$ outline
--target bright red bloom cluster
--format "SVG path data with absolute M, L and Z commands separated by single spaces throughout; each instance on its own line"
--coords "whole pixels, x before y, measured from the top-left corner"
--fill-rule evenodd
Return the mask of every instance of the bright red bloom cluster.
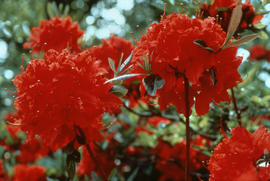
M 109 40 L 102 39 L 102 45 L 100 46 L 94 46 L 87 51 L 89 51 L 91 56 L 96 57 L 96 59 L 101 60 L 103 66 L 108 72 L 107 78 L 113 78 L 114 76 L 113 72 L 109 65 L 108 58 L 111 58 L 115 63 L 115 68 L 117 68 L 120 60 L 121 56 L 123 56 L 122 58 L 123 62 L 131 53 L 134 47 L 133 46 L 131 42 L 124 39 L 123 38 L 112 35 Z
M 250 50 L 250 55 L 249 59 L 254 61 L 257 60 L 262 60 L 266 59 L 269 63 L 270 61 L 270 50 L 266 50 L 262 45 L 255 45 L 251 47 Z
M 196 98 L 195 107 L 196 105 L 196 112 L 200 115 L 207 113 L 211 100 L 217 103 L 230 99 L 226 90 L 235 86 L 241 79 L 237 69 L 241 62 L 241 57 L 236 57 L 237 47 L 232 47 L 220 50 L 224 42 L 226 34 L 213 18 L 208 18 L 203 20 L 199 19 L 192 19 L 184 15 L 175 13 L 162 18 L 160 23 L 154 23 L 144 36 L 141 37 L 137 47 L 134 51 L 135 73 L 147 73 L 137 63 L 143 64 L 142 56 L 145 55 L 150 59 L 151 70 L 151 74 L 162 78 L 165 82 L 164 86 L 156 93 L 159 97 L 159 103 L 162 109 L 172 104 L 176 106 L 179 112 L 185 112 L 185 95 L 184 76 L 189 80 L 189 97 L 190 107 L 194 102 L 194 98 Z M 195 42 L 207 45 L 211 50 L 202 47 Z
M 45 168 L 40 166 L 30 166 L 22 164 L 17 164 L 19 165 L 14 166 L 14 174 L 12 180 L 13 181 L 47 181 L 47 180 L 45 172 Z
M 25 49 L 32 48 L 32 52 L 38 53 L 42 51 L 48 51 L 49 49 L 53 49 L 59 51 L 64 50 L 62 49 L 68 48 L 73 52 L 78 52 L 82 49 L 80 49 L 80 45 L 78 43 L 78 39 L 81 38 L 84 33 L 83 31 L 79 29 L 78 24 L 72 21 L 70 17 L 64 18 L 60 18 L 56 17 L 49 20 L 47 20 L 41 21 L 40 25 L 41 26 L 32 28 L 32 31 L 29 39 L 30 41 L 23 44 L 25 45 L 23 45 Z
M 169 179 L 177 181 L 184 180 L 185 176 L 185 162 L 186 142 L 184 141 L 178 143 L 173 146 L 168 143 L 161 141 L 158 145 L 154 150 L 155 154 L 156 154 L 158 159 L 157 160 L 156 167 L 162 174 L 162 175 L 159 180 L 162 181 L 171 180 Z M 199 151 L 191 147 L 190 152 L 191 161 L 190 159 L 191 166 L 191 171 L 195 171 L 199 169 L 203 166 L 203 162 L 205 162 L 209 159 L 208 156 L 204 155 Z M 198 137 L 200 138 L 197 138 L 196 143 L 201 142 L 202 138 Z M 195 144 L 199 147 L 200 145 Z
M 52 50 L 46 53 L 43 60 L 32 60 L 25 71 L 20 75 L 16 76 L 13 82 L 17 89 L 17 95 L 14 105 L 17 110 L 20 117 L 22 130 L 26 131 L 30 137 L 34 137 L 35 135 L 39 135 L 44 144 L 51 147 L 54 152 L 59 148 L 61 148 L 71 141 L 75 139 L 75 126 L 80 126 L 86 134 L 88 141 L 94 140 L 99 134 L 99 130 L 102 126 L 100 119 L 104 112 L 112 112 L 119 109 L 121 102 L 119 98 L 109 92 L 112 87 L 110 84 L 104 84 L 105 80 L 102 75 L 107 72 L 100 66 L 100 62 L 89 56 L 88 51 L 73 55 L 65 50 L 60 53 L 56 51 Z
M 231 17 L 233 8 L 237 6 L 238 2 L 234 0 L 215 0 L 211 5 L 207 5 L 205 2 L 200 8 L 200 16 L 203 18 L 211 17 L 215 17 L 218 22 L 222 27 L 224 31 L 228 31 L 228 27 Z M 243 32 L 247 29 L 255 31 L 253 30 L 257 29 L 252 25 L 259 23 L 263 16 L 259 15 L 256 15 L 256 14 L 252 5 L 248 0 L 244 3 L 242 3 L 242 9 L 243 15 L 239 26 L 235 33 L 235 35 L 236 35 Z
M 223 139 L 221 143 L 215 147 L 214 152 L 210 159 L 209 165 L 210 175 L 210 181 L 240 181 L 244 180 L 253 181 L 268 181 L 270 178 L 269 154 L 270 150 L 270 133 L 264 127 L 260 127 L 252 134 L 245 129 L 246 128 L 237 127 L 231 131 L 232 137 Z M 260 161 L 265 162 L 261 165 Z
M 92 150 L 95 158 L 90 157 L 90 156 L 86 148 L 87 147 L 84 147 L 83 152 L 83 157 L 79 164 L 78 169 L 77 167 L 77 172 L 79 176 L 80 177 L 84 175 L 86 175 L 91 176 L 91 172 L 94 171 L 102 178 L 103 176 L 107 177 L 102 179 L 106 180 L 107 179 L 112 169 L 115 167 L 114 160 L 112 160 L 108 159 L 107 155 L 102 152 L 101 148 L 99 148 L 96 146 L 92 144 L 91 147 Z M 96 160 L 99 165 L 99 168 L 96 164 Z M 96 159 L 95 161 L 92 159 Z M 99 169 L 101 168 L 102 170 Z

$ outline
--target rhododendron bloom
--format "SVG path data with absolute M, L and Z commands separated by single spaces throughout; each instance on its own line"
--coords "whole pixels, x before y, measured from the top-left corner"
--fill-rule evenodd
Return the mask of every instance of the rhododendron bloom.
M 134 72 L 139 73 L 149 73 L 158 80 L 162 79 L 166 82 L 163 87 L 157 90 L 157 94 L 159 98 L 159 103 L 162 109 L 172 104 L 176 106 L 179 112 L 185 113 L 185 86 L 184 81 L 186 76 L 189 82 L 189 105 L 192 106 L 195 98 L 196 112 L 200 115 L 207 113 L 211 101 L 218 103 L 222 101 L 230 100 L 226 89 L 234 87 L 241 78 L 237 70 L 241 62 L 241 57 L 236 57 L 237 47 L 232 47 L 220 50 L 225 40 L 226 34 L 218 24 L 216 24 L 214 18 L 209 18 L 202 20 L 197 18 L 192 19 L 182 14 L 174 14 L 162 18 L 160 23 L 153 23 L 145 35 L 141 37 L 137 47 L 134 51 L 134 60 L 135 68 Z M 148 57 L 151 68 L 147 71 L 140 66 L 144 64 L 143 55 Z M 206 45 L 208 49 L 201 46 Z
M 215 0 L 211 5 L 207 5 L 205 2 L 200 8 L 200 15 L 202 18 L 206 18 L 210 16 L 216 18 L 218 23 L 222 26 L 223 30 L 226 31 L 228 30 L 228 26 L 231 18 L 233 8 L 237 6 L 238 2 L 235 0 Z M 243 14 L 239 26 L 236 31 L 234 35 L 238 35 L 238 34 L 243 32 L 248 29 L 251 30 L 255 31 L 257 29 L 252 25 L 259 23 L 260 21 L 263 17 L 262 15 L 256 15 L 256 12 L 255 12 L 253 7 L 248 0 L 246 0 L 245 3 L 242 3 L 242 10 Z
M 25 49 L 32 48 L 32 52 L 38 53 L 42 51 L 48 51 L 49 49 L 53 49 L 59 51 L 66 48 L 70 49 L 73 52 L 78 52 L 82 49 L 80 49 L 80 45 L 78 43 L 79 38 L 83 37 L 84 31 L 80 30 L 77 23 L 72 21 L 70 17 L 64 18 L 63 18 L 56 17 L 49 20 L 44 20 L 40 22 L 40 26 L 32 28 L 31 34 L 29 38 L 29 42 L 24 43 L 24 45 L 23 45 Z
M 107 180 L 108 177 L 112 169 L 115 167 L 114 160 L 110 160 L 107 155 L 102 152 L 96 145 L 95 147 L 92 143 L 91 148 L 92 150 L 96 160 L 95 161 L 93 159 L 89 154 L 86 148 L 84 146 L 83 151 L 83 157 L 79 164 L 78 168 L 77 169 L 78 176 L 81 177 L 84 175 L 86 175 L 91 176 L 91 172 L 94 171 L 101 177 L 107 177 L 102 179 Z M 100 165 L 96 165 L 96 162 L 97 160 L 97 163 Z
M 245 128 L 237 127 L 231 131 L 231 138 L 224 138 L 221 143 L 216 146 L 213 154 L 210 159 L 209 163 L 210 177 L 210 181 L 240 181 L 244 180 L 251 181 L 268 181 L 270 178 L 269 154 L 270 150 L 270 134 L 266 128 L 260 127 L 253 133 L 248 132 Z
M 40 166 L 30 166 L 22 164 L 17 164 L 19 165 L 14 166 L 14 174 L 12 178 L 12 181 L 47 181 L 45 170 L 45 168 Z
M 184 169 L 186 157 L 185 158 L 186 147 L 186 143 L 187 142 L 183 141 L 172 146 L 172 145 L 163 141 L 160 141 L 157 147 L 153 150 L 154 154 L 156 154 L 158 159 L 157 160 L 156 167 L 162 174 L 162 175 L 159 180 L 162 181 L 168 180 L 172 180 L 179 181 L 184 180 L 185 176 L 185 171 Z M 208 160 L 208 156 L 202 154 L 201 152 L 192 148 L 190 149 L 191 161 L 190 159 L 191 167 L 191 171 L 195 171 L 201 168 L 202 166 L 202 162 L 203 162 Z M 194 145 L 200 146 L 202 138 L 198 137 L 194 143 Z
M 262 60 L 266 59 L 269 63 L 270 61 L 270 50 L 266 50 L 262 45 L 253 45 L 250 49 L 250 55 L 249 59 L 253 61 L 258 60 Z
M 17 96 L 15 99 L 14 105 L 17 110 L 21 120 L 21 126 L 23 130 L 27 132 L 28 136 L 33 137 L 38 134 L 45 145 L 52 147 L 53 151 L 64 146 L 75 139 L 76 126 L 81 128 L 89 142 L 99 136 L 99 130 L 102 126 L 100 119 L 103 113 L 108 112 L 112 113 L 120 108 L 121 102 L 119 98 L 109 92 L 112 87 L 112 84 L 104 84 L 105 80 L 103 76 L 106 72 L 103 68 L 100 68 L 100 62 L 89 56 L 88 52 L 83 52 L 79 54 L 73 55 L 65 50 L 60 53 L 56 51 L 52 50 L 46 53 L 43 60 L 32 60 L 25 71 L 20 75 L 16 76 L 13 82 L 17 89 Z
M 115 62 L 115 66 L 116 70 L 117 68 L 122 55 L 123 56 L 122 58 L 123 62 L 131 53 L 134 47 L 133 46 L 131 42 L 124 39 L 123 38 L 112 35 L 109 40 L 102 39 L 102 45 L 100 46 L 94 46 L 87 51 L 89 51 L 91 56 L 96 57 L 97 59 L 102 61 L 102 65 L 108 72 L 107 78 L 113 78 L 114 74 L 112 70 L 109 65 L 108 58 L 110 58 Z

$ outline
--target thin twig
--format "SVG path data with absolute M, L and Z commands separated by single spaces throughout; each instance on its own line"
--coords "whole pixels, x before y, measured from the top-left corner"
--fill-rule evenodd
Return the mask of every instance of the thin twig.
M 104 179 L 106 179 L 106 175 L 104 171 L 100 166 L 97 160 L 96 159 L 96 158 L 91 148 L 90 148 L 89 144 L 85 144 L 85 145 L 90 156 L 93 160 L 97 168 L 97 169 L 101 171 L 101 174 Z
M 235 97 L 233 88 L 231 88 L 231 91 L 233 103 L 235 112 L 237 116 L 237 118 L 238 124 L 242 127 L 241 117 L 241 113 L 240 112 L 237 105 L 236 98 Z
M 186 156 L 185 173 L 185 180 L 188 181 L 189 181 L 190 167 L 190 134 L 189 117 L 190 108 L 189 105 L 189 82 L 186 76 L 184 75 L 185 92 L 185 108 L 186 106 L 185 115 L 186 119 L 185 123 L 186 127 Z

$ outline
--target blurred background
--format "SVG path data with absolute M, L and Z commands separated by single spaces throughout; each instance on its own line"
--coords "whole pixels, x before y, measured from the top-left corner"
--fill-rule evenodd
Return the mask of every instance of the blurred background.
M 40 20 L 48 19 L 57 16 L 71 16 L 73 20 L 78 22 L 81 29 L 86 31 L 82 40 L 84 48 L 99 44 L 102 38 L 108 39 L 112 33 L 132 41 L 132 35 L 138 40 L 140 37 L 140 31 L 145 32 L 149 24 L 159 20 L 164 11 L 165 3 L 166 5 L 166 14 L 173 12 L 184 12 L 193 17 L 196 13 L 198 5 L 205 1 L 199 0 L 107 0 L 13 0 L 0 0 L 0 119 L 7 112 L 12 110 L 13 101 L 12 100 L 14 95 L 6 90 L 16 91 L 15 90 L 11 81 L 20 72 L 19 68 L 23 58 L 26 63 L 32 60 L 28 51 L 23 49 L 22 44 L 27 41 L 32 27 L 39 26 Z M 263 31 L 260 32 L 260 38 L 254 41 L 250 44 L 245 45 L 240 48 L 238 54 L 244 57 L 244 64 L 249 57 L 249 49 L 252 44 L 263 44 L 266 48 L 270 48 L 268 38 L 270 30 L 270 14 L 265 13 L 264 17 L 261 22 Z M 266 69 L 263 71 L 258 71 L 258 76 L 254 79 L 255 87 L 262 86 L 262 89 L 270 88 L 269 63 L 263 61 L 261 68 Z M 250 0 L 255 9 L 265 12 L 270 10 L 269 0 Z M 246 63 L 247 65 L 240 68 L 243 75 L 253 66 L 249 66 L 253 63 Z M 212 1 L 208 0 L 208 4 Z

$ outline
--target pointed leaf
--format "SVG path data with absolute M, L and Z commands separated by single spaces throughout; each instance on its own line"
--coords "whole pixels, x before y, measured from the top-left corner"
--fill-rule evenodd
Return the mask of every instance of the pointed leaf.
M 134 65 L 130 65 L 128 68 L 123 71 L 120 75 L 123 75 L 127 73 L 133 66 Z
M 213 84 L 215 86 L 217 81 L 216 78 L 216 74 L 214 68 L 213 67 L 210 69 L 210 73 Z
M 252 35 L 248 35 L 239 39 L 239 40 L 234 41 L 229 44 L 228 44 L 223 48 L 227 48 L 233 46 L 239 46 L 239 45 L 247 43 L 253 40 L 259 36 L 256 34 L 250 34 Z
M 212 49 L 209 47 L 207 45 L 203 40 L 196 40 L 194 41 L 193 42 L 193 43 L 205 49 L 206 50 L 211 51 L 209 52 L 214 52 L 213 49 Z
M 104 84 L 114 81 L 124 80 L 130 78 L 138 76 L 146 75 L 144 74 L 125 74 L 127 75 L 122 75 L 111 79 L 106 81 Z
M 121 72 L 119 71 L 122 64 L 123 59 L 124 55 L 122 51 L 120 59 L 118 63 L 117 72 Z
M 239 5 L 237 6 L 233 9 L 229 25 L 228 27 L 227 34 L 225 41 L 222 47 L 224 47 L 227 43 L 233 36 L 238 27 L 242 17 L 243 12 L 242 11 L 242 5 Z
M 72 155 L 68 155 L 66 160 L 67 170 L 68 174 L 70 178 L 73 178 L 75 174 L 75 170 L 76 166 L 75 161 L 73 159 Z
M 155 95 L 157 90 L 162 88 L 164 86 L 165 82 L 166 81 L 162 79 L 159 75 L 152 74 L 148 76 L 143 79 L 143 84 L 146 90 L 149 95 L 153 96 Z
M 112 69 L 114 73 L 116 73 L 115 64 L 114 60 L 113 60 L 110 58 L 108 58 L 109 65 L 111 69 L 111 71 Z
M 123 63 L 120 67 L 118 71 L 118 73 L 122 71 L 126 66 L 127 65 L 128 65 L 132 58 L 133 54 L 132 52 L 129 56 Z
M 109 91 L 111 92 L 120 97 L 121 97 L 125 96 L 128 92 L 128 89 L 120 85 L 114 85 L 112 89 Z

